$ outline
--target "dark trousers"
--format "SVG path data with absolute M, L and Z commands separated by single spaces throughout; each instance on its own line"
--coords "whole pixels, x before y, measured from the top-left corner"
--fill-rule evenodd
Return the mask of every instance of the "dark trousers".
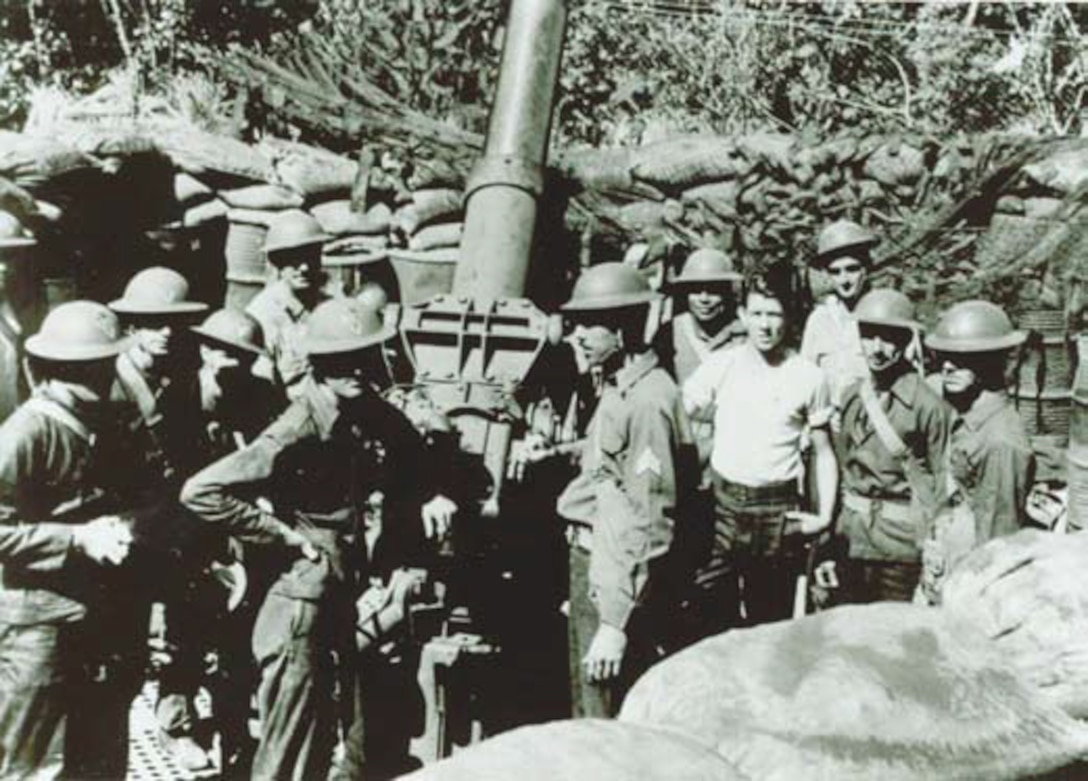
M 140 681 L 139 669 L 133 656 L 100 665 L 93 650 L 98 644 L 88 628 L 80 622 L 65 624 L 41 624 L 28 626 L 0 624 L 0 778 L 124 778 L 127 769 L 129 710 Z M 104 626 L 95 626 L 96 634 L 109 629 Z M 70 718 L 76 711 L 82 711 L 80 718 Z
M 595 682 L 587 680 L 582 662 L 589 649 L 600 623 L 600 618 L 596 607 L 590 598 L 589 569 L 591 553 L 573 544 L 570 549 L 570 586 L 568 628 L 572 714 L 574 718 L 612 718 L 618 713 L 624 696 L 639 676 L 662 656 L 657 649 L 651 611 L 639 606 L 635 609 L 626 627 L 627 643 L 620 674 L 608 682 Z
M 709 562 L 697 573 L 696 580 L 704 599 L 705 635 L 716 634 L 731 628 L 786 619 L 792 617 L 796 578 L 804 571 L 805 553 L 799 529 L 785 519 L 785 513 L 800 508 L 800 498 L 793 482 L 761 488 L 751 488 L 731 483 L 716 475 L 714 484 L 715 504 L 714 538 Z
M 883 601 L 911 602 L 919 582 L 921 567 L 920 562 L 904 562 L 876 560 L 850 559 L 847 566 L 845 601 L 856 603 L 869 603 Z
M 253 651 L 260 673 L 257 696 L 261 733 L 253 760 L 252 776 L 263 781 L 298 781 L 325 777 L 328 772 L 336 739 L 337 707 L 334 700 L 335 672 L 331 626 L 332 612 L 320 601 L 294 598 L 270 592 L 259 610 L 253 633 Z

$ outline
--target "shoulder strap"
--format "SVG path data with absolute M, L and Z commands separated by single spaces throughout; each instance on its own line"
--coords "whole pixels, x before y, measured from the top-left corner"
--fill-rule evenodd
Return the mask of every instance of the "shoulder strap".
M 859 393 L 863 404 L 878 437 L 891 454 L 898 459 L 905 459 L 909 454 L 909 449 L 892 424 L 878 400 L 872 384 L 867 381 L 862 381 L 859 386 Z

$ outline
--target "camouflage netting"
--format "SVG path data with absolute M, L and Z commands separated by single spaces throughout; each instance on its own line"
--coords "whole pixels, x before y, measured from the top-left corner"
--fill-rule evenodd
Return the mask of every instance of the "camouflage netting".
M 849 136 L 821 140 L 760 132 L 742 137 L 687 136 L 637 148 L 564 152 L 553 158 L 552 203 L 567 225 L 568 241 L 547 246 L 549 262 L 574 267 L 581 244 L 581 262 L 622 258 L 631 244 L 643 243 L 645 252 L 635 255 L 643 265 L 674 267 L 690 247 L 709 245 L 731 250 L 748 266 L 786 260 L 803 269 L 820 226 L 843 216 L 871 226 L 885 239 L 877 251 L 880 283 L 898 286 L 922 304 L 926 319 L 953 300 L 983 295 L 1018 311 L 1049 309 L 1066 313 L 1077 330 L 1084 305 L 1081 287 L 1088 247 L 1085 206 L 1088 184 L 1088 139 L 956 138 Z M 380 251 L 391 248 L 448 258 L 461 239 L 462 197 L 472 140 L 464 140 L 460 154 L 411 153 L 404 145 L 366 148 L 360 161 L 310 146 L 271 139 L 252 144 L 200 131 L 165 113 L 102 112 L 102 99 L 87 99 L 33 122 L 32 133 L 0 135 L 0 199 L 30 208 L 12 184 L 62 210 L 45 209 L 55 228 L 66 208 L 81 211 L 78 181 L 133 173 L 134 160 L 157 156 L 178 176 L 142 189 L 139 208 L 128 217 L 153 221 L 181 219 L 190 227 L 227 219 L 230 208 L 270 212 L 303 204 L 335 235 L 351 240 L 344 251 Z M 68 227 L 75 230 L 88 221 L 71 214 Z M 814 277 L 817 293 L 825 282 Z
M 632 688 L 619 717 L 624 721 L 679 732 L 714 747 L 743 773 L 759 779 L 847 779 L 1018 778 L 1049 772 L 1072 763 L 1088 749 L 1088 728 L 1045 700 L 1031 684 L 1021 678 L 984 634 L 945 610 L 890 603 L 843 607 L 805 618 L 726 633 L 703 641 L 654 667 Z
M 740 781 L 747 778 L 709 748 L 679 735 L 615 721 L 581 720 L 554 722 L 510 731 L 404 777 L 413 781 L 604 781 L 641 781 L 645 779 L 668 779 L 672 781 Z

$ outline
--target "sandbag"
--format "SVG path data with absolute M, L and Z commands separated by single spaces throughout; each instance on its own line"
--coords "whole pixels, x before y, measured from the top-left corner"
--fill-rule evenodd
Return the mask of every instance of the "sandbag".
M 389 245 L 389 239 L 387 234 L 379 235 L 352 235 L 329 242 L 324 245 L 323 255 L 348 255 L 386 249 Z
M 377 203 L 364 213 L 352 211 L 350 199 L 337 199 L 318 204 L 311 208 L 310 212 L 326 232 L 336 236 L 360 234 L 365 235 L 378 235 L 387 233 L 390 227 L 393 215 L 388 205 L 384 203 Z
M 34 188 L 58 176 L 78 170 L 96 168 L 95 162 L 72 146 L 49 138 L 32 136 L 6 131 L 0 131 L 0 175 L 10 180 L 20 187 Z
M 942 608 L 961 621 L 970 623 L 990 639 L 1008 665 L 1043 697 L 1077 718 L 1088 718 L 1088 534 L 1062 535 L 1036 530 L 1026 530 L 990 541 L 969 554 L 946 579 L 941 590 Z
M 198 177 L 207 173 L 224 174 L 246 180 L 267 182 L 273 180 L 274 172 L 271 161 L 256 148 L 236 139 L 205 132 L 189 127 L 162 127 L 157 137 L 159 149 L 170 158 L 179 169 Z
M 182 221 L 185 227 L 197 227 L 219 219 L 225 218 L 228 213 L 228 207 L 222 200 L 213 199 L 187 209 L 184 213 Z
M 462 209 L 462 193 L 458 190 L 446 188 L 447 189 L 433 189 L 417 190 L 412 193 L 412 201 L 420 221 L 420 227 L 437 221 L 446 221 L 460 214 Z
M 864 175 L 887 186 L 908 185 L 917 181 L 926 172 L 924 152 L 907 145 L 885 144 L 873 152 L 866 161 L 863 170 Z
M 301 208 L 304 202 L 303 196 L 283 185 L 261 184 L 246 187 L 219 191 L 218 195 L 229 207 L 265 211 L 276 211 L 290 209 Z
M 275 160 L 275 170 L 279 181 L 305 196 L 309 201 L 349 196 L 358 172 L 358 164 L 350 159 L 316 147 L 273 139 L 265 139 L 260 147 Z
M 431 188 L 463 188 L 465 181 L 464 174 L 447 161 L 439 159 L 424 161 L 418 161 L 414 162 L 412 171 L 405 182 L 409 189 L 416 190 Z
M 1042 186 L 1051 188 L 1067 195 L 1072 193 L 1088 183 L 1088 147 L 1082 147 L 1067 149 L 1052 155 L 1043 160 L 1023 166 L 1023 173 L 1031 180 Z
M 739 781 L 746 778 L 711 750 L 683 736 L 612 721 L 585 719 L 554 722 L 512 730 L 460 751 L 448 758 L 403 777 L 404 781 Z
M 1088 728 L 1038 696 L 1003 661 L 1002 656 L 982 632 L 943 610 L 897 603 L 841 607 L 796 620 L 725 633 L 705 640 L 650 669 L 632 688 L 619 715 L 622 721 L 678 731 L 715 747 L 743 772 L 759 779 L 929 779 L 962 778 L 1010 779 L 1063 767 L 1088 749 Z
M 686 203 L 692 203 L 699 202 L 704 204 L 715 214 L 722 218 L 731 220 L 736 218 L 738 197 L 740 190 L 739 185 L 736 181 L 728 180 L 728 181 L 703 184 L 686 190 L 682 193 L 681 200 Z
M 739 169 L 736 157 L 736 146 L 731 139 L 714 136 L 692 136 L 666 141 L 641 147 L 634 154 L 634 163 L 631 168 L 632 178 L 660 186 L 675 187 L 689 187 L 700 183 L 724 180 L 739 175 Z
M 770 132 L 759 132 L 742 136 L 738 141 L 738 145 L 746 157 L 754 161 L 760 161 L 782 171 L 789 171 L 793 164 L 792 157 L 795 146 L 795 137 L 790 135 Z
M 463 230 L 463 223 L 445 223 L 438 225 L 433 225 L 422 229 L 408 240 L 408 248 L 412 250 L 426 250 L 444 247 L 459 247 Z
M 184 172 L 177 172 L 174 178 L 174 196 L 178 203 L 188 206 L 207 200 L 215 196 L 212 189 L 196 178 Z

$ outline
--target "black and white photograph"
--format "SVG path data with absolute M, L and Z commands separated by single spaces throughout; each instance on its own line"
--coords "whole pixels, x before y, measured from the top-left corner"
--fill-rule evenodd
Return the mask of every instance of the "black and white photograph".
M 957 0 L 0 0 L 0 781 L 1075 781 L 1088 778 L 1088 302 L 1088 3 Z

